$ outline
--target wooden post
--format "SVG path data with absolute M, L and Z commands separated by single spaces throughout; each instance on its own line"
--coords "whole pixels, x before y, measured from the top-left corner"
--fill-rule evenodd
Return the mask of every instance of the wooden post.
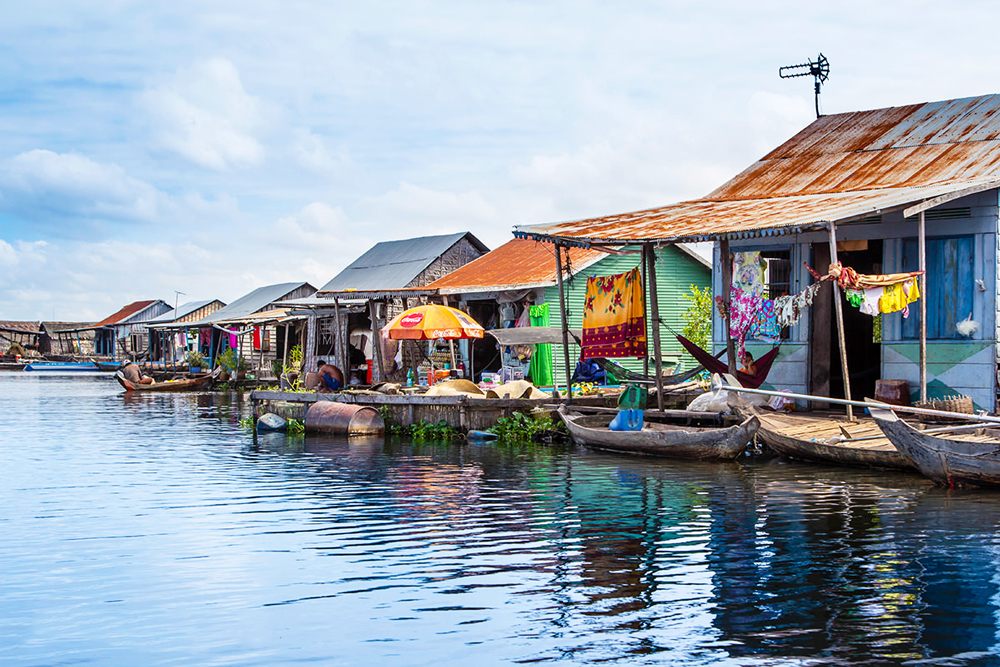
M 283 373 L 285 368 L 287 365 L 287 358 L 289 339 L 288 341 L 289 333 L 289 326 L 290 326 L 287 322 L 284 326 L 285 334 L 283 338 L 282 366 L 282 371 Z M 296 369 L 296 374 L 300 371 Z
M 371 323 L 372 342 L 374 355 L 376 364 L 377 378 L 372 378 L 377 382 L 381 382 L 385 380 L 385 374 L 380 337 L 380 329 L 377 315 L 376 300 L 369 300 L 369 311 Z
M 728 238 L 722 238 L 720 242 L 720 258 L 722 274 L 722 295 L 724 316 L 723 323 L 725 335 L 728 365 L 729 373 L 735 376 L 737 370 L 735 348 L 735 343 L 732 338 L 730 325 L 731 311 L 731 296 L 733 265 Z
M 656 378 L 657 400 L 658 411 L 664 410 L 661 343 L 659 324 L 659 314 L 655 264 L 656 258 L 655 249 L 651 244 L 646 244 L 644 254 L 647 258 L 648 268 L 649 289 L 652 313 L 652 327 Z
M 649 282 L 648 275 L 647 244 L 643 244 L 641 258 L 642 256 L 641 267 L 642 281 L 644 290 L 648 290 Z M 649 376 L 649 355 L 645 354 L 643 360 L 643 375 L 647 380 Z M 651 303 L 648 299 L 650 298 L 647 291 L 647 303 Z
M 919 277 L 920 297 L 919 314 L 920 312 L 919 367 L 920 399 L 923 403 L 927 401 L 927 320 L 926 241 L 925 211 L 921 211 L 919 215 L 918 248 L 919 270 L 925 272 Z
M 555 254 L 557 266 L 557 271 L 556 273 L 559 297 L 560 312 L 562 331 L 562 338 L 567 386 L 567 403 L 572 404 L 572 391 L 571 384 L 572 371 L 570 367 L 568 322 L 564 287 L 561 249 L 561 245 L 555 244 Z
M 351 373 L 350 368 L 343 364 L 346 354 L 346 346 L 344 346 L 341 334 L 341 323 L 338 298 L 334 297 L 334 325 L 335 329 L 334 342 L 334 346 L 335 352 L 333 356 L 336 361 L 334 365 L 338 366 L 344 375 L 345 383 L 349 382 Z
M 844 395 L 846 400 L 851 401 L 850 384 L 843 317 L 843 305 L 840 293 L 840 288 L 838 282 L 833 280 L 833 295 L 838 332 L 838 337 L 843 380 Z M 834 264 L 838 263 L 836 242 L 835 223 L 829 222 L 829 240 L 831 263 Z M 853 422 L 853 407 L 848 403 L 847 408 L 847 419 Z

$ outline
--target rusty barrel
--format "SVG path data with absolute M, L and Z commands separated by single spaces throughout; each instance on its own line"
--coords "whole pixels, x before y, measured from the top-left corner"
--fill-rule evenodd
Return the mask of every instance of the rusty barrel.
M 875 400 L 894 405 L 906 406 L 910 405 L 910 391 L 908 381 L 900 379 L 880 379 L 876 380 L 875 395 Z
M 376 435 L 384 433 L 384 421 L 377 410 L 369 406 L 363 406 L 332 401 L 318 401 L 308 408 L 305 418 L 305 429 L 310 432 L 321 432 L 352 435 Z

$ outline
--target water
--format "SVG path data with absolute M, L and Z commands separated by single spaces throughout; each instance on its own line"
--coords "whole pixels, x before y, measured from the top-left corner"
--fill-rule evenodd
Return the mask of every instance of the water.
M 285 437 L 274 433 L 255 441 L 237 422 L 248 406 L 215 395 L 125 396 L 107 375 L 63 377 L 0 373 L 0 665 L 504 665 L 525 663 L 669 665 L 996 665 L 997 658 L 1000 495 L 989 492 L 948 493 L 910 475 L 765 461 L 722 464 L 675 463 L 600 454 L 569 446 L 521 448 Z

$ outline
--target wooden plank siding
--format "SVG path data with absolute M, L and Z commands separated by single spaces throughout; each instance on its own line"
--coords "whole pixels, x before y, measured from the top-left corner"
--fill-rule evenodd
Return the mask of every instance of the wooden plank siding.
M 711 284 L 711 270 L 684 252 L 672 246 L 657 249 L 656 256 L 657 290 L 661 318 L 666 326 L 680 333 L 683 328 L 682 315 L 690 305 L 681 295 L 690 293 L 691 284 L 707 289 Z M 564 283 L 570 327 L 581 328 L 587 277 L 620 274 L 639 266 L 641 262 L 641 253 L 635 248 L 635 254 L 608 255 Z M 691 368 L 695 362 L 683 349 L 668 329 L 661 327 L 662 351 L 665 359 L 674 358 L 681 362 L 681 368 Z M 550 326 L 560 328 L 562 324 L 557 287 L 549 287 L 545 289 L 545 299 L 550 305 Z M 565 386 L 566 380 L 565 365 L 561 345 L 552 345 L 554 376 L 558 385 Z M 628 369 L 641 372 L 643 368 L 643 359 L 630 358 L 613 360 Z M 570 359 L 573 366 L 580 355 L 580 348 L 570 340 Z M 651 323 L 647 323 L 648 350 L 652 358 L 653 351 Z M 646 285 L 647 322 L 649 317 L 649 289 Z

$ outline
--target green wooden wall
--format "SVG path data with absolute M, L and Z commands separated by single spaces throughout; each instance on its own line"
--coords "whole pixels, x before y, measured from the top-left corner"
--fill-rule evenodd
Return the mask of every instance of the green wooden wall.
M 684 325 L 682 315 L 691 304 L 680 295 L 690 293 L 691 284 L 708 289 L 711 285 L 711 270 L 683 251 L 671 246 L 657 250 L 656 264 L 658 304 L 661 318 L 665 324 L 680 334 Z M 618 274 L 631 270 L 640 264 L 641 254 L 637 248 L 630 248 L 638 251 L 633 254 L 608 256 L 571 278 L 565 285 L 570 327 L 582 327 L 583 304 L 586 291 L 586 281 L 589 276 Z M 671 358 L 679 361 L 682 369 L 693 368 L 695 361 L 686 354 L 668 329 L 661 328 L 662 351 L 665 362 Z M 558 328 L 562 326 L 558 286 L 545 289 L 545 299 L 551 306 L 550 326 Z M 557 384 L 565 387 L 566 377 L 562 345 L 552 345 L 554 371 Z M 636 371 L 642 371 L 642 359 L 615 359 L 619 364 Z M 570 373 L 579 358 L 579 347 L 570 343 Z M 651 360 L 653 355 L 652 329 L 648 328 L 648 349 Z M 651 312 L 647 285 L 647 324 Z

